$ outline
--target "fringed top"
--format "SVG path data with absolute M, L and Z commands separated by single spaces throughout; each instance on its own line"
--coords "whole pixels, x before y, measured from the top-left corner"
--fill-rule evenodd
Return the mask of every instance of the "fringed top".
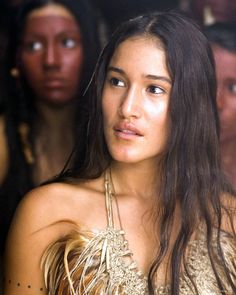
M 147 285 L 147 279 L 141 272 L 137 270 L 137 265 L 132 259 L 132 254 L 125 239 L 123 229 L 114 229 L 112 205 L 112 192 L 108 172 L 105 176 L 105 193 L 108 222 L 107 228 L 96 233 L 92 231 L 83 231 L 79 230 L 68 235 L 60 239 L 49 246 L 42 257 L 42 265 L 44 270 L 45 282 L 48 291 L 48 295 L 86 295 L 144 295 L 148 294 Z M 196 240 L 190 243 L 188 254 L 186 268 L 180 278 L 180 295 L 218 295 L 223 294 L 232 295 L 234 294 L 221 268 L 218 263 L 217 270 L 223 280 L 223 291 L 219 289 L 210 260 L 207 248 L 205 234 L 201 228 Z M 233 282 L 236 283 L 236 241 L 228 233 L 221 232 L 221 242 L 226 264 L 229 270 L 229 275 Z M 170 294 L 170 285 L 156 287 L 155 293 L 158 295 L 166 295 Z M 215 253 L 218 253 L 216 245 L 215 246 Z M 217 256 L 212 258 L 217 261 Z

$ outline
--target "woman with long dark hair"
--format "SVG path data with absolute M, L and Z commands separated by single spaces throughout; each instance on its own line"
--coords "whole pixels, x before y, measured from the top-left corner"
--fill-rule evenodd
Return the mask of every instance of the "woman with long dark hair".
M 219 113 L 221 130 L 220 139 L 221 155 L 222 165 L 226 175 L 235 190 L 236 188 L 236 73 L 235 69 L 236 65 L 236 22 L 232 23 L 217 23 L 204 27 L 204 32 L 211 44 L 215 60 L 217 81 L 217 104 Z
M 85 146 L 85 141 L 87 118 L 87 98 L 84 93 L 93 71 L 100 49 L 100 45 L 97 18 L 94 11 L 87 0 L 27 0 L 18 5 L 16 17 L 9 32 L 9 43 L 6 60 L 6 84 L 5 110 L 4 117 L 0 120 L 1 129 L 5 130 L 5 135 L 7 142 L 7 152 L 2 153 L 1 182 L 0 198 L 1 240 L 2 245 L 10 220 L 19 201 L 25 193 L 43 181 L 57 174 L 61 171 L 77 140 L 76 144 L 81 152 L 76 161 L 83 157 Z
M 141 16 L 123 23 L 113 35 L 100 57 L 91 86 L 91 93 L 87 148 L 84 161 L 80 166 L 70 164 L 71 168 L 54 183 L 43 186 L 29 193 L 20 205 L 13 222 L 7 243 L 5 285 L 5 294 L 56 294 L 199 294 L 236 294 L 235 274 L 236 240 L 235 232 L 236 208 L 235 197 L 222 176 L 219 155 L 218 123 L 214 64 L 210 47 L 206 39 L 196 26 L 184 17 L 171 11 Z

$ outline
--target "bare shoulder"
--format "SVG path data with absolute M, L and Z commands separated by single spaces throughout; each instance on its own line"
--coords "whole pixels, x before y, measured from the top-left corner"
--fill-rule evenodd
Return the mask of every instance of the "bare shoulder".
M 5 274 L 4 294 L 15 294 L 24 295 L 31 294 L 34 289 L 34 294 L 42 292 L 42 294 L 46 294 L 43 277 L 40 265 L 41 256 L 49 243 L 58 235 L 58 231 L 52 229 L 49 225 L 50 220 L 48 211 L 50 204 L 50 195 L 57 189 L 52 186 L 46 186 L 44 187 L 35 189 L 26 195 L 18 206 L 9 231 L 6 245 L 4 261 Z M 45 198 L 47 194 L 49 197 Z
M 5 118 L 2 114 L 2 116 L 0 116 L 0 161 L 1 165 L 0 174 L 0 183 L 2 183 L 3 182 L 6 175 L 8 169 L 8 165 L 9 159 L 8 150 L 7 139 L 5 129 Z
M 85 218 L 79 218 L 83 213 L 85 209 L 90 207 L 95 201 L 96 204 L 96 198 L 97 194 L 101 194 L 104 192 L 100 188 L 100 184 L 97 185 L 98 180 L 93 180 L 95 181 L 81 182 L 78 185 L 66 183 L 54 183 L 41 186 L 33 190 L 26 195 L 18 206 L 13 223 L 18 223 L 28 224 L 30 232 L 34 233 L 50 226 L 58 222 L 68 221 L 70 223 L 80 223 L 79 221 Z
M 41 186 L 31 191 L 23 198 L 18 207 L 15 214 L 13 221 L 12 226 L 20 226 L 21 223 L 28 225 L 23 227 L 25 229 L 27 228 L 33 233 L 49 225 L 52 220 L 53 222 L 54 217 L 57 213 L 57 207 L 60 207 L 61 203 L 65 198 L 61 197 L 66 195 L 68 189 L 66 184 L 56 183 L 45 185 L 46 186 Z
M 42 186 L 35 189 L 30 192 L 23 198 L 16 211 L 9 233 L 6 246 L 5 261 L 5 275 L 6 279 L 5 290 L 6 294 L 22 295 L 33 294 L 47 294 L 44 285 L 43 273 L 41 267 L 41 258 L 48 245 L 63 236 L 68 234 L 88 218 L 92 206 L 96 207 L 96 199 L 98 200 L 102 193 L 99 181 L 95 180 L 87 183 L 84 182 L 77 185 L 62 183 L 55 183 Z M 31 292 L 34 287 L 37 292 Z M 9 281 L 14 283 L 8 284 Z

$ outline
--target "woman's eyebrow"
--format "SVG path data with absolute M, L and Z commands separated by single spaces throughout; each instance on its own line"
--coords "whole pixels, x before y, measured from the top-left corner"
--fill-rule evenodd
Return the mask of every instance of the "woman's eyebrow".
M 146 78 L 154 80 L 161 80 L 166 82 L 170 84 L 171 86 L 172 84 L 171 80 L 167 77 L 166 76 L 162 76 L 149 74 L 144 76 L 146 77 Z
M 170 84 L 171 86 L 172 84 L 172 83 L 170 79 L 168 77 L 164 76 L 150 74 L 144 75 L 146 74 L 142 75 L 146 78 L 154 80 L 161 80 L 166 82 Z M 126 75 L 125 71 L 119 68 L 113 66 L 109 66 L 107 70 L 107 72 L 111 71 L 124 75 Z
M 113 66 L 109 66 L 107 70 L 107 72 L 111 71 L 119 73 L 125 75 L 125 72 L 121 69 Z

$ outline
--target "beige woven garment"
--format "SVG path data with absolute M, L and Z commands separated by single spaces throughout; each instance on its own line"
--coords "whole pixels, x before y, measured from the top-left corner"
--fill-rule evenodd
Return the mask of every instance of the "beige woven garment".
M 112 192 L 108 172 L 105 177 L 105 193 L 108 222 L 107 228 L 96 233 L 91 231 L 76 231 L 64 237 L 50 245 L 45 252 L 42 258 L 42 263 L 48 295 L 127 295 L 147 295 L 147 279 L 138 271 L 135 263 L 132 259 L 132 254 L 125 239 L 123 229 L 114 229 L 112 210 Z M 200 229 L 197 238 L 189 246 L 187 261 L 186 265 L 188 274 L 183 272 L 180 279 L 180 295 L 218 295 L 223 294 L 232 295 L 234 294 L 226 279 L 224 273 L 218 264 L 217 269 L 224 283 L 224 293 L 219 290 L 210 261 L 208 254 L 204 230 Z M 236 241 L 228 233 L 221 232 L 221 242 L 222 248 L 231 278 L 236 284 Z M 156 287 L 156 295 L 170 295 L 170 285 Z M 217 255 L 213 258 L 217 261 Z

